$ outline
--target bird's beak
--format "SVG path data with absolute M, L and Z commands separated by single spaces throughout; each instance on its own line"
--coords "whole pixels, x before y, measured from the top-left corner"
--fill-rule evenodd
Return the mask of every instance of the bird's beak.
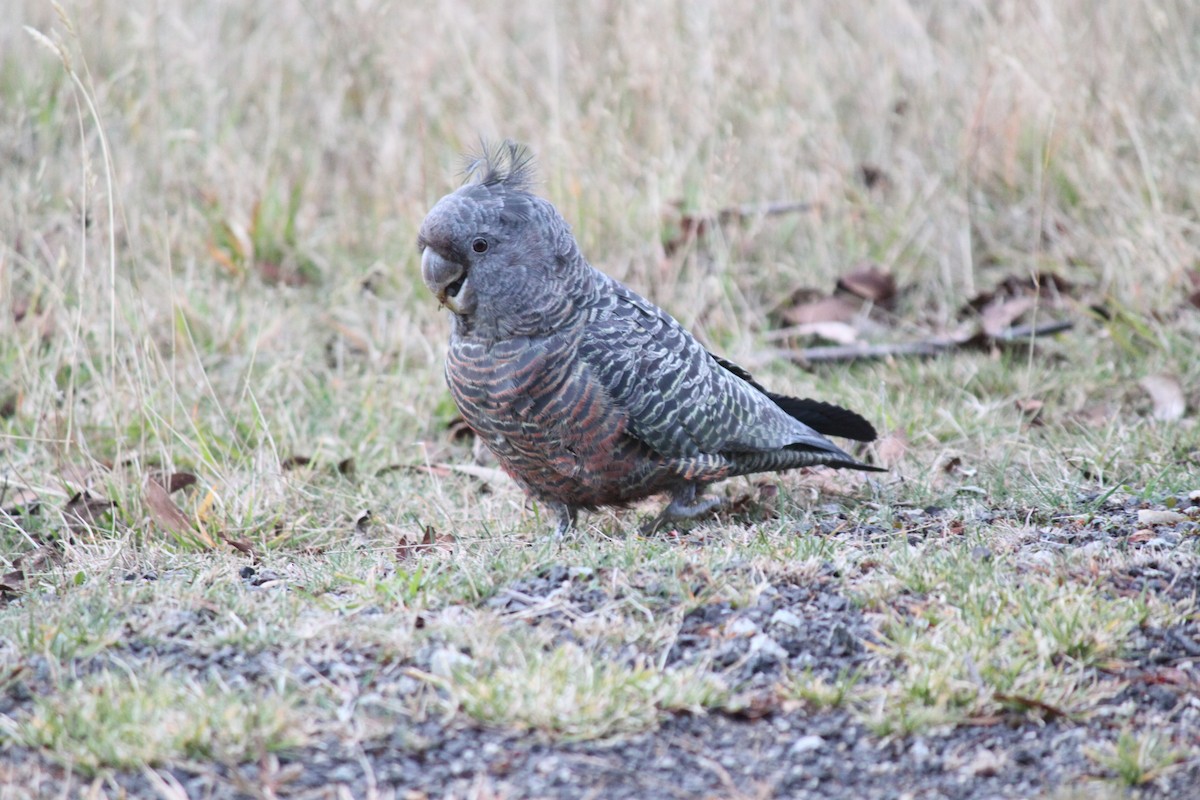
M 462 312 L 463 308 L 460 301 L 467 283 L 466 269 L 461 265 L 444 258 L 427 246 L 422 255 L 422 276 L 426 285 L 434 294 L 441 304 L 457 314 Z

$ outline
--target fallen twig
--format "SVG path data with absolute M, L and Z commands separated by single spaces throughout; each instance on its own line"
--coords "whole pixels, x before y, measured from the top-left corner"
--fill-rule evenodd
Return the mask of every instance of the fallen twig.
M 916 341 L 873 344 L 828 345 L 797 349 L 777 348 L 768 351 L 769 358 L 788 360 L 803 365 L 818 363 L 847 362 L 856 360 L 914 356 L 923 357 L 935 356 L 958 348 L 991 344 L 1013 344 L 1033 338 L 1055 334 L 1073 328 L 1073 321 L 1064 320 L 1031 325 L 1019 325 L 1008 328 L 991 337 L 979 333 L 969 337 L 953 336 L 938 336 Z

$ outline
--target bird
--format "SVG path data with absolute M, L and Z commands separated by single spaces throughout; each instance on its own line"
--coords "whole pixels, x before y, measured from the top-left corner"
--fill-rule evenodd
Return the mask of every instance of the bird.
M 570 227 L 551 202 L 533 193 L 534 159 L 529 147 L 507 140 L 469 157 L 464 184 L 435 203 L 421 224 L 417 241 L 424 285 L 453 316 L 444 376 L 464 421 L 526 493 L 555 513 L 557 540 L 574 529 L 579 511 L 622 506 L 662 493 L 670 500 L 648 528 L 711 514 L 722 502 L 702 494 L 711 483 L 730 477 L 819 465 L 866 471 L 885 471 L 858 460 L 825 437 L 834 436 L 866 442 L 876 439 L 875 427 L 856 412 L 826 402 L 772 393 L 738 365 L 710 352 L 667 311 L 593 266 L 583 256 Z

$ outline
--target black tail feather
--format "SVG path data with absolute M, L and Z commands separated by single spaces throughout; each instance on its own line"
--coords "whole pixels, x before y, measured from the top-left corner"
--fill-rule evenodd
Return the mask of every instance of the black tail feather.
M 823 435 L 840 437 L 863 442 L 875 441 L 877 433 L 873 425 L 857 413 L 830 403 L 804 398 L 792 398 L 767 391 L 767 396 L 789 415 Z

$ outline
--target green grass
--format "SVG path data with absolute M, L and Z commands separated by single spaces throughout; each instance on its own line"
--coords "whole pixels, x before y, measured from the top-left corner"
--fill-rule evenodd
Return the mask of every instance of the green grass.
M 306 741 L 304 718 L 298 715 L 289 699 L 273 695 L 232 690 L 218 680 L 201 684 L 158 673 L 135 675 L 122 671 L 118 668 L 73 683 L 53 696 L 38 699 L 28 716 L 15 725 L 6 720 L 6 733 L 13 743 L 44 748 L 59 762 L 89 776 L 110 768 L 129 770 L 175 762 L 199 760 L 238 764 Z
M 68 7 L 18 0 L 0 40 L 0 406 L 0 575 L 21 571 L 0 605 L 0 743 L 30 747 L 88 776 L 181 762 L 246 763 L 311 743 L 314 732 L 363 743 L 434 718 L 581 742 L 652 730 L 671 714 L 739 713 L 765 697 L 780 708 L 841 709 L 882 735 L 927 734 L 998 717 L 1033 726 L 1053 717 L 1084 725 L 1106 712 L 1123 733 L 1092 760 L 1124 785 L 1151 783 L 1197 753 L 1195 743 L 1163 740 L 1145 709 L 1105 707 L 1138 629 L 1194 621 L 1194 606 L 1168 597 L 1115 595 L 1110 578 L 1132 568 L 1195 569 L 1195 530 L 1165 554 L 1142 548 L 1115 503 L 1167 504 L 1200 489 L 1200 311 L 1185 303 L 1200 261 L 1193 109 L 1200 107 L 1200 18 L 1185 0 L 1132 11 L 1124 3 L 1065 0 L 1028 15 L 949 2 L 767 9 L 733 1 L 685 13 L 669 3 L 590 5 L 384 4 L 365 10 L 292 4 L 164 2 L 147 16 L 103 0 Z M 458 183 L 459 154 L 483 136 L 527 141 L 539 155 L 540 192 L 560 207 L 592 262 L 651 297 L 771 388 L 857 409 L 904 445 L 891 474 L 870 480 L 803 474 L 730 482 L 716 491 L 748 500 L 737 514 L 670 537 L 636 534 L 654 504 L 584 515 L 578 535 L 555 544 L 546 512 L 490 467 L 469 474 L 472 444 L 449 434 L 456 413 L 441 376 L 449 323 L 420 281 L 415 232 L 429 206 Z M 968 300 L 1008 278 L 1051 272 L 1073 283 L 1062 305 L 1037 312 L 1075 322 L 1071 331 L 1008 349 L 964 348 L 941 357 L 801 367 L 770 355 L 777 312 L 799 288 L 823 290 L 863 259 L 893 272 L 902 291 L 869 340 L 913 340 L 954 330 Z M 878 638 L 867 664 L 834 676 L 782 669 L 770 687 L 747 688 L 705 658 L 674 668 L 666 660 L 687 613 L 720 603 L 743 615 L 772 587 L 821 585 L 853 598 Z M 680 215 L 778 201 L 810 201 L 811 212 L 727 224 L 667 255 Z M 1042 548 L 1043 529 L 1097 521 L 1114 540 L 1099 550 Z M 568 589 L 512 613 L 497 610 L 511 591 L 559 567 L 571 569 Z M 1140 378 L 1173 374 L 1188 401 L 1183 419 L 1158 421 Z M 165 514 L 145 481 L 178 471 L 196 476 Z M 250 676 L 219 653 L 269 660 Z M 863 182 L 865 164 L 883 171 L 872 187 Z M 1017 404 L 1042 402 L 1036 422 Z

